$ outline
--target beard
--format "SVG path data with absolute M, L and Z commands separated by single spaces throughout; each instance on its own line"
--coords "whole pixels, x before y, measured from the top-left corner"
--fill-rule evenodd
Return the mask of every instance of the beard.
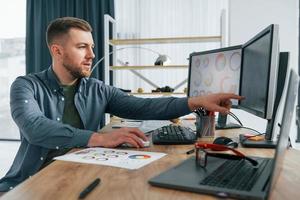
M 79 67 L 81 66 L 75 66 L 77 65 L 71 62 L 70 61 L 69 63 L 70 59 L 69 60 L 67 56 L 64 60 L 64 62 L 62 64 L 69 72 L 74 78 L 80 78 L 89 77 L 91 75 L 91 71 L 89 68 L 89 70 Z

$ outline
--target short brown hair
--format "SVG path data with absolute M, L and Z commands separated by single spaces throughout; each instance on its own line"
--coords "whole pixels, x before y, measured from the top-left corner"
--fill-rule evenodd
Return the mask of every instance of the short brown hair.
M 50 46 L 54 39 L 63 35 L 67 34 L 71 28 L 76 28 L 85 31 L 92 32 L 92 29 L 89 23 L 86 21 L 82 19 L 71 17 L 61 17 L 63 18 L 58 18 L 50 22 L 50 23 L 47 28 L 46 37 L 47 45 Z

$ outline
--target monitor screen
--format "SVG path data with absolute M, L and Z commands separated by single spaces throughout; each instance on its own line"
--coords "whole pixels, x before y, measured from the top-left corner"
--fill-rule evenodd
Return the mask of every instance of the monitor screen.
M 273 24 L 258 34 L 248 42 L 242 47 L 242 66 L 240 84 L 240 96 L 246 96 L 244 100 L 240 101 L 239 107 L 259 117 L 267 119 L 272 119 L 273 110 L 276 92 L 277 81 L 278 59 L 279 54 L 278 41 L 278 30 Z
M 207 95 L 212 93 L 225 92 L 235 93 L 238 94 L 239 90 L 240 69 L 241 63 L 241 46 L 232 46 L 234 47 L 223 48 L 211 50 L 210 51 L 198 52 L 190 54 L 189 63 L 190 61 L 189 68 L 188 91 L 188 97 Z M 237 105 L 238 103 L 236 100 L 232 105 Z

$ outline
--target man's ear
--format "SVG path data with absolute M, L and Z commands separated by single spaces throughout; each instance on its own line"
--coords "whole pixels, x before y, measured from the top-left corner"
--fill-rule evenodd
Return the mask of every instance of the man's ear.
M 62 54 L 62 49 L 60 45 L 56 44 L 52 44 L 50 47 L 50 49 L 52 56 L 58 57 L 56 56 L 60 57 Z

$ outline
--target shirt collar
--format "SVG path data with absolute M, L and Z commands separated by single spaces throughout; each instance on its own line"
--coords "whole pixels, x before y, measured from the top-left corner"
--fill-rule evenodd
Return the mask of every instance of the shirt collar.
M 63 90 L 62 86 L 61 86 L 56 74 L 55 73 L 53 70 L 52 66 L 50 66 L 47 71 L 46 74 L 46 80 L 48 83 L 51 89 L 51 90 L 55 92 L 58 91 L 62 92 Z M 79 79 L 78 88 L 77 86 L 77 90 L 81 91 L 81 89 L 83 86 L 84 82 L 84 78 L 83 77 L 80 81 Z
M 53 92 L 60 91 L 62 90 L 60 89 L 62 89 L 56 76 L 52 68 L 52 66 L 50 66 L 46 72 L 46 80 L 48 84 L 48 85 L 51 89 Z

